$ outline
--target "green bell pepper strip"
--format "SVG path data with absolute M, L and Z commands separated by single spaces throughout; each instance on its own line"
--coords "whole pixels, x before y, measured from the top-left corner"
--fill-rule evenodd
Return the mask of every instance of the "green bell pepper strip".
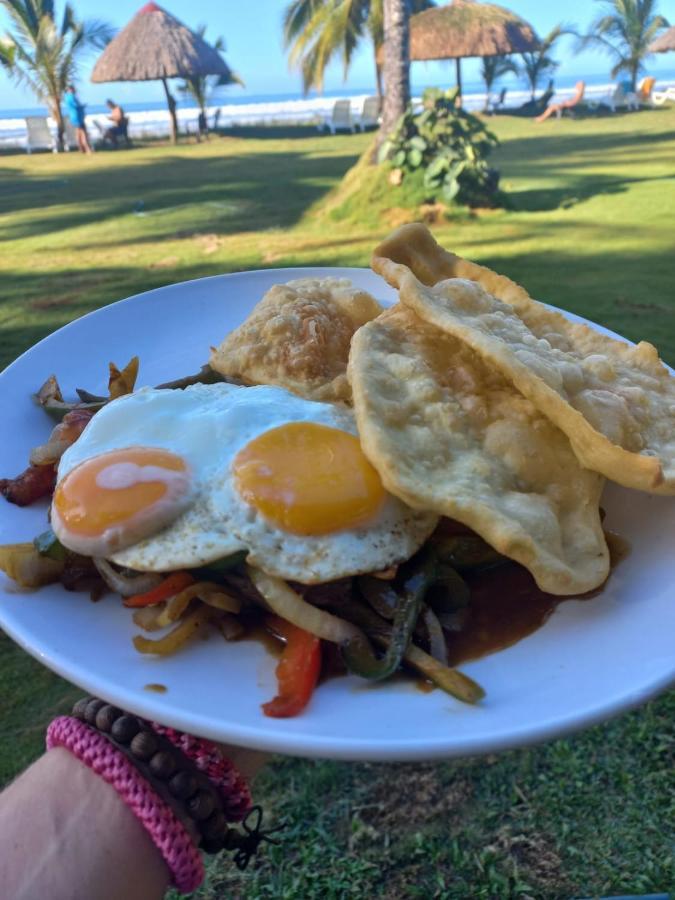
M 424 551 L 410 564 L 411 574 L 403 573 L 403 579 L 386 650 L 381 658 L 376 658 L 368 646 L 359 640 L 349 641 L 341 645 L 340 649 L 343 660 L 350 672 L 372 680 L 380 680 L 389 676 L 398 669 L 410 642 L 425 594 L 434 580 L 436 572 L 436 562 L 432 553 Z

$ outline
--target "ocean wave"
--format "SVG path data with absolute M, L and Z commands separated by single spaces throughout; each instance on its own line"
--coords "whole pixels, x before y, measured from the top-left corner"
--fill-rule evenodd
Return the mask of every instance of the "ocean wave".
M 359 122 L 364 100 L 368 94 L 354 96 L 336 97 L 321 97 L 306 99 L 214 105 L 208 107 L 207 113 L 210 123 L 215 118 L 216 110 L 220 110 L 219 127 L 289 124 L 321 124 L 329 119 L 335 102 L 344 98 L 350 101 L 354 122 Z M 166 137 L 169 133 L 169 110 L 146 110 L 128 112 L 130 137 Z M 0 118 L 0 148 L 26 147 L 26 130 L 25 119 L 18 118 Z M 177 114 L 180 131 L 196 133 L 199 109 L 195 107 L 177 109 Z M 91 135 L 95 138 L 99 135 L 99 129 L 105 130 L 110 123 L 105 114 L 92 114 L 85 117 Z M 470 110 L 482 109 L 485 101 L 485 93 L 478 92 L 464 94 L 464 107 Z M 506 107 L 516 107 L 530 98 L 529 91 L 508 90 Z M 610 84 L 587 86 L 586 96 L 596 99 L 608 96 L 614 86 Z M 556 100 L 564 99 L 574 94 L 574 87 L 559 89 L 554 96 Z M 48 116 L 48 123 L 52 133 L 56 133 L 56 125 L 52 118 Z

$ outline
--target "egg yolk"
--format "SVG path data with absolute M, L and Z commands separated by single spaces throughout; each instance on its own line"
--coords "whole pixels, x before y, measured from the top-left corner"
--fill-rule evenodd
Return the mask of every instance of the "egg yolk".
M 171 452 L 156 448 L 131 447 L 105 453 L 87 460 L 74 468 L 57 484 L 52 505 L 52 523 L 56 534 L 67 547 L 89 555 L 105 555 L 135 543 L 170 524 L 185 508 L 189 500 L 191 480 L 187 464 L 181 457 Z
M 385 499 L 385 492 L 378 474 L 363 453 L 358 438 L 340 430 L 310 422 L 294 422 L 267 431 L 249 443 L 235 458 L 233 468 L 237 489 L 244 500 L 285 531 L 300 535 L 321 535 L 368 524 L 377 514 Z

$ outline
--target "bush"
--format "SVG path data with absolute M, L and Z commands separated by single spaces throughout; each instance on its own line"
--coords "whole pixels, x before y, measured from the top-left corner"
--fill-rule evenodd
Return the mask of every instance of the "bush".
M 401 171 L 403 177 L 421 178 L 426 200 L 452 202 L 472 206 L 501 206 L 502 196 L 499 191 L 499 172 L 488 166 L 486 159 L 499 142 L 478 117 L 455 105 L 459 91 L 431 88 L 424 91 L 422 112 L 416 113 L 410 105 L 380 150 L 380 161 L 387 160 L 391 167 Z

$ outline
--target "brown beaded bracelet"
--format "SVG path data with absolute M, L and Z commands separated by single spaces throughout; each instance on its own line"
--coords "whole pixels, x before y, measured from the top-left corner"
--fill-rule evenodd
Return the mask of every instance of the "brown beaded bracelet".
M 261 807 L 253 807 L 242 823 L 244 833 L 228 826 L 223 800 L 219 792 L 209 779 L 184 752 L 163 735 L 158 733 L 143 719 L 93 697 L 84 697 L 73 706 L 72 716 L 98 731 L 133 763 L 156 792 L 171 808 L 199 848 L 211 854 L 226 850 L 235 851 L 234 861 L 240 869 L 244 869 L 261 842 L 278 843 L 268 836 L 284 826 L 262 832 L 260 828 L 262 817 Z M 248 819 L 256 823 L 251 827 Z

